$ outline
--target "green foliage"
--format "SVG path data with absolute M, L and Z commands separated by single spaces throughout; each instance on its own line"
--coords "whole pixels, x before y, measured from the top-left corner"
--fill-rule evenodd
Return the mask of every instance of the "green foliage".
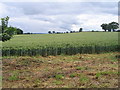
M 101 26 L 103 30 L 104 28 L 105 32 L 106 32 L 108 24 L 102 24 Z
M 110 25 L 112 30 L 114 31 L 112 32 L 116 31 L 114 30 L 119 28 L 119 24 L 116 22 L 112 22 L 108 24 Z
M 103 75 L 107 75 L 114 74 L 120 74 L 118 72 L 106 71 L 102 72 L 100 72 L 96 73 L 96 77 L 97 79 Z
M 51 32 L 54 33 L 55 33 L 55 31 Z
M 2 34 L 0 34 L 0 41 L 2 41 Z
M 50 34 L 53 32 L 49 31 L 47 32 Z
M 22 30 L 18 28 L 16 28 L 16 33 L 19 34 L 23 34 L 23 30 Z
M 35 86 L 36 85 L 37 85 L 41 84 L 41 80 L 37 79 L 34 81 Z
M 69 77 L 73 78 L 73 77 L 77 76 L 77 73 L 73 73 L 69 75 L 71 76 Z
M 2 40 L 0 35 L 0 40 L 4 41 L 3 42 L 11 39 L 11 37 L 15 34 L 23 34 L 23 31 L 21 29 L 13 27 L 9 26 L 11 27 L 8 27 L 8 23 L 9 17 L 8 16 L 4 18 L 1 18 L 1 24 L 3 25 L 0 25 L 0 34 L 2 34 Z
M 108 32 L 111 32 L 111 28 L 112 29 L 110 24 L 108 24 L 107 27 Z
M 13 72 L 13 74 L 9 77 L 8 78 L 9 81 L 15 81 L 19 80 L 19 73 L 17 72 Z
M 16 28 L 14 27 L 8 27 L 5 29 L 5 33 L 6 33 L 12 37 L 15 33 L 16 35 Z
M 56 84 L 56 85 L 60 85 L 64 83 L 63 82 L 59 80 L 56 80 L 52 82 Z
M 15 81 L 20 79 L 15 75 L 11 76 L 7 79 L 10 81 Z
M 108 32 L 111 32 L 112 29 L 114 33 L 115 29 L 118 29 L 119 28 L 119 24 L 116 22 L 112 22 L 108 24 L 103 24 L 101 25 L 102 29 L 104 29 L 106 33 L 106 30 L 108 30 Z
M 79 77 L 80 77 L 79 80 L 81 83 L 85 83 L 89 81 L 89 78 L 86 76 L 81 74 Z
M 0 40 L 2 40 L 3 42 L 11 39 L 11 35 L 9 35 L 8 33 L 5 32 L 5 29 L 7 29 L 7 26 L 8 26 L 8 20 L 9 20 L 9 17 L 8 16 L 4 18 L 1 18 L 1 23 L 2 25 L 0 26 L 0 33 L 2 33 L 2 39 L 0 38 Z M 1 37 L 1 36 L 0 37 Z
M 62 74 L 58 74 L 54 76 L 56 77 L 55 78 L 59 80 L 59 79 L 63 79 L 64 77 L 64 75 Z
M 3 33 L 2 36 L 2 40 L 3 42 L 11 39 L 11 36 L 9 34 L 5 33 Z
M 82 32 L 83 28 L 81 28 L 80 27 L 79 32 Z
M 20 29 L 15 27 L 9 26 L 11 27 L 7 27 L 5 31 L 5 33 L 10 34 L 8 35 L 12 36 L 16 34 L 23 34 L 23 31 Z
M 83 68 L 81 67 L 76 67 L 76 70 L 81 70 Z
M 4 33 L 4 30 L 7 28 L 8 24 L 9 17 L 8 16 L 4 18 L 1 18 L 1 22 L 2 26 L 1 24 L 2 28 L 2 33 Z
M 101 73 L 96 73 L 96 78 L 99 78 L 101 75 Z
M 80 81 L 83 82 L 85 82 L 89 80 L 87 77 L 80 77 Z

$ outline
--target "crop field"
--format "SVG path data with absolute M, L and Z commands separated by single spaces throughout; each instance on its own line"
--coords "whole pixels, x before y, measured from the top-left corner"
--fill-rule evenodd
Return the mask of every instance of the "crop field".
M 5 88 L 118 88 L 119 84 L 118 81 L 120 73 L 119 73 L 118 69 L 119 65 L 118 65 L 120 58 L 119 52 L 118 37 L 118 33 L 116 32 L 82 32 L 80 33 L 58 34 L 42 34 L 20 35 L 15 35 L 10 41 L 2 42 L 2 73 L 3 77 L 2 78 L 2 87 Z
M 40 34 L 22 35 L 15 35 L 11 40 L 6 42 L 2 42 L 2 55 L 5 56 L 33 56 L 40 55 L 44 56 L 55 55 L 53 56 L 60 55 L 74 55 L 79 53 L 82 54 L 86 54 L 107 52 L 115 52 L 119 50 L 118 41 L 118 32 L 81 32 L 81 33 L 57 34 Z

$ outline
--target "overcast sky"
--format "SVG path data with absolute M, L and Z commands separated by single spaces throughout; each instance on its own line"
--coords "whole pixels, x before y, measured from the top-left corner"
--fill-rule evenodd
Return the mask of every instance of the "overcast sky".
M 49 31 L 68 31 L 73 30 L 78 31 L 80 27 L 84 28 L 82 29 L 87 31 L 90 30 L 102 30 L 100 26 L 101 24 L 105 23 L 109 23 L 113 21 L 118 22 L 118 2 L 1 2 L 0 5 L 0 18 L 3 17 L 10 16 L 9 25 L 23 29 L 24 32 L 41 33 L 46 33 Z

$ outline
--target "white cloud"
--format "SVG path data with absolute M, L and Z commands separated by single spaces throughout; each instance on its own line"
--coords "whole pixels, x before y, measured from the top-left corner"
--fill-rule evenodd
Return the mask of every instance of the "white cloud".
M 19 8 L 11 6 L 7 6 L 6 4 L 0 3 L 0 17 L 10 16 L 11 17 L 18 17 L 24 15 L 23 13 L 23 9 L 21 8 Z
M 100 14 L 96 15 L 92 14 L 81 14 L 83 15 L 78 15 L 77 17 L 80 23 L 81 23 L 81 27 L 84 27 L 85 30 L 102 30 L 100 26 L 101 24 L 105 23 L 109 23 L 113 21 L 118 22 L 118 16 L 117 15 L 109 14 Z
M 113 21 L 114 21 L 118 22 L 118 18 L 116 13 L 117 11 L 117 6 L 114 6 L 118 3 L 79 3 L 43 3 L 0 3 L 0 17 L 10 16 L 9 26 L 10 25 L 20 28 L 24 30 L 24 32 L 45 33 L 46 33 L 50 30 L 53 31 L 64 31 L 73 30 L 78 31 L 82 26 L 83 30 L 101 30 L 101 29 L 100 25 L 103 23 L 109 23 Z
M 0 4 L 0 17 L 2 17 L 4 13 L 5 15 L 7 12 L 6 7 L 7 6 L 1 3 Z
M 119 26 L 119 31 L 120 29 L 120 15 L 118 18 Z
M 15 26 L 21 28 L 26 32 L 36 32 L 34 33 L 40 32 L 45 33 L 43 32 L 47 33 L 49 30 L 56 31 L 66 31 L 71 30 L 72 24 L 76 23 L 77 25 L 77 20 L 76 22 L 77 18 L 75 21 L 75 17 L 74 17 L 70 15 L 65 15 L 67 16 L 63 15 L 56 15 L 58 16 L 54 15 L 50 16 L 39 15 L 38 16 L 34 15 L 29 15 L 31 16 L 26 16 L 15 18 L 11 18 L 9 23 L 11 24 L 9 25 Z M 40 16 L 40 18 L 38 17 Z
M 33 19 L 29 17 L 24 16 L 24 17 L 15 18 L 11 18 L 10 23 L 12 26 L 17 26 L 15 27 L 21 28 L 26 32 L 37 32 L 35 33 L 40 32 L 40 33 L 43 32 L 41 33 L 47 32 L 44 30 L 47 30 L 52 26 L 54 25 L 48 21 L 43 21 L 35 19 Z

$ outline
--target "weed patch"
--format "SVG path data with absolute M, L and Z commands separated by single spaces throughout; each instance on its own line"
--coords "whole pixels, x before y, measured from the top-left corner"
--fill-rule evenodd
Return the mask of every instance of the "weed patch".
M 56 80 L 52 82 L 55 83 L 53 84 L 59 85 L 63 84 L 63 82 L 59 80 Z
M 13 74 L 9 77 L 8 78 L 9 81 L 15 81 L 19 80 L 19 73 L 17 72 L 13 72 Z
M 70 74 L 70 77 L 72 78 L 77 76 L 77 73 L 74 73 Z
M 59 74 L 55 75 L 55 77 L 57 80 L 65 78 L 64 77 L 64 75 L 62 74 Z

